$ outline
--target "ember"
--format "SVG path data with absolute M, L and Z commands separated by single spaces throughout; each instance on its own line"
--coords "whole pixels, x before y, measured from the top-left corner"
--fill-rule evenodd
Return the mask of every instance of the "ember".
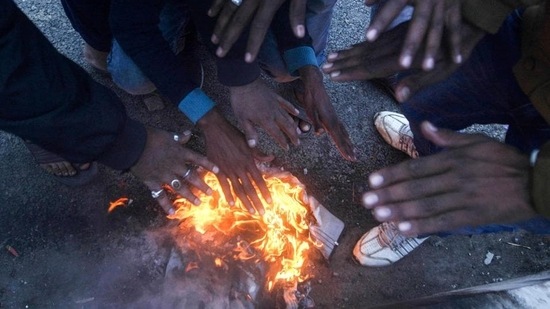
M 273 199 L 271 204 L 264 203 L 265 215 L 250 214 L 238 201 L 235 207 L 230 207 L 222 193 L 219 183 L 215 175 L 208 172 L 204 177 L 205 181 L 214 191 L 213 196 L 201 195 L 202 204 L 198 207 L 183 199 L 179 199 L 174 202 L 177 209 L 176 213 L 168 218 L 181 220 L 180 228 L 187 230 L 194 230 L 202 234 L 213 231 L 219 232 L 226 236 L 239 236 L 242 240 L 237 242 L 234 248 L 232 258 L 243 261 L 247 260 L 264 261 L 269 265 L 266 288 L 270 290 L 278 283 L 284 284 L 302 282 L 308 278 L 307 274 L 302 273 L 302 269 L 307 257 L 308 250 L 313 247 L 322 247 L 321 243 L 314 240 L 310 237 L 309 226 L 316 222 L 308 206 L 304 201 L 308 201 L 303 185 L 294 177 L 288 173 L 264 177 Z M 223 264 L 221 258 L 216 258 L 215 263 L 218 268 Z
M 115 201 L 110 203 L 108 210 L 108 213 L 111 213 L 115 209 L 122 206 L 125 206 L 130 203 L 128 198 L 122 197 Z

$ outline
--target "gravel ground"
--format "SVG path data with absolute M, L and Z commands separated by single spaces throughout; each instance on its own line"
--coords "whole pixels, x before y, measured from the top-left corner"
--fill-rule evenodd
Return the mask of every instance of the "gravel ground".
M 15 257 L 5 250 L 0 251 L 0 308 L 111 308 L 134 307 L 137 300 L 161 294 L 160 288 L 169 289 L 163 282 L 164 252 L 159 237 L 169 224 L 149 195 L 149 191 L 130 174 L 122 174 L 100 166 L 100 175 L 90 184 L 81 188 L 69 188 L 56 182 L 36 165 L 19 138 L 0 132 L 0 244 L 13 246 L 20 255 Z M 359 163 L 344 162 L 326 137 L 305 136 L 300 147 L 285 153 L 263 136 L 262 149 L 277 156 L 275 163 L 296 175 L 307 186 L 307 190 L 347 225 L 338 246 L 329 263 L 320 263 L 312 270 L 312 296 L 318 308 L 363 308 L 398 301 L 404 301 L 441 292 L 506 280 L 547 270 L 550 265 L 549 239 L 522 233 L 506 233 L 494 235 L 458 236 L 443 238 L 433 237 L 402 261 L 392 267 L 371 269 L 358 266 L 351 260 L 351 251 L 356 241 L 363 233 L 377 224 L 370 214 L 359 205 L 359 197 L 366 188 L 366 175 L 379 168 L 404 160 L 406 156 L 386 145 L 372 126 L 372 115 L 381 110 L 399 111 L 398 105 L 381 90 L 369 83 L 359 82 L 340 84 L 326 80 L 327 88 L 339 115 L 345 122 L 358 151 Z M 130 116 L 150 125 L 176 131 L 192 127 L 174 106 L 168 105 L 161 111 L 148 112 L 141 97 L 133 97 L 116 88 L 108 78 L 93 73 L 81 59 L 82 40 L 69 24 L 58 0 L 16 0 L 20 6 L 62 53 L 88 70 L 100 82 L 112 88 L 123 100 Z M 328 50 L 339 50 L 361 40 L 370 14 L 360 1 L 338 1 Z M 206 89 L 225 111 L 229 110 L 227 90 L 215 82 L 212 60 L 202 51 L 202 56 L 209 78 Z M 109 215 L 105 212 L 110 202 L 122 196 L 127 196 L 134 200 L 132 204 Z M 501 139 L 504 130 L 503 126 L 477 126 L 469 129 Z M 175 307 L 177 297 L 170 293 L 163 304 L 167 308 Z M 199 151 L 205 148 L 198 137 L 190 145 Z M 496 256 L 488 266 L 484 262 L 488 251 Z

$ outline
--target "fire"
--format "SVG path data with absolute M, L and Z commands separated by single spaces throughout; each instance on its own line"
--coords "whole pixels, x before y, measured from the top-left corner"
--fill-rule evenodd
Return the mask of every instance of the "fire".
M 109 208 L 108 209 L 108 213 L 110 213 L 115 209 L 118 207 L 122 206 L 126 206 L 126 204 L 129 200 L 128 198 L 124 197 L 123 197 L 113 202 L 110 202 Z
M 307 200 L 304 185 L 289 173 L 281 174 L 277 176 L 263 176 L 271 193 L 273 202 L 269 204 L 262 200 L 265 210 L 265 215 L 250 214 L 238 200 L 233 208 L 227 202 L 222 192 L 221 187 L 214 173 L 207 172 L 204 177 L 205 182 L 211 187 L 214 193 L 210 196 L 203 194 L 199 196 L 202 202 L 200 206 L 196 206 L 184 199 L 179 199 L 174 202 L 177 210 L 169 219 L 181 220 L 180 227 L 184 229 L 195 230 L 203 235 L 212 229 L 225 235 L 239 235 L 240 240 L 234 249 L 233 258 L 241 261 L 262 259 L 270 265 L 267 281 L 268 291 L 278 282 L 301 282 L 307 279 L 307 275 L 302 274 L 302 268 L 306 262 L 308 250 L 313 246 L 320 246 L 311 239 L 308 225 L 313 220 L 309 208 L 303 200 Z M 223 263 L 218 257 L 215 262 L 218 267 Z

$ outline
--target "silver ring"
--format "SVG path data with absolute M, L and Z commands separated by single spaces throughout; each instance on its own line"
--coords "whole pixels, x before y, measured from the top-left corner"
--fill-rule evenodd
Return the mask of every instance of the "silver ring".
M 243 0 L 231 0 L 231 2 L 237 6 L 237 7 L 241 5 L 242 1 Z
M 151 191 L 151 194 L 152 198 L 157 199 L 164 193 L 164 189 L 161 189 L 157 191 Z
M 178 134 L 174 134 L 173 137 L 174 141 L 179 142 L 180 138 Z
M 177 190 L 177 189 L 181 188 L 181 182 L 177 179 L 173 179 L 175 180 L 172 180 L 170 184 L 172 188 Z
M 193 169 L 189 168 L 188 169 L 184 175 L 181 177 L 184 179 L 188 178 L 192 172 L 192 170 Z

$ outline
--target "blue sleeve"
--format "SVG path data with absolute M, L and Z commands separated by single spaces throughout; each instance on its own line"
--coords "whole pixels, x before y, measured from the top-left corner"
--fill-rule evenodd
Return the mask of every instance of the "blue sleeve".
M 215 104 L 201 89 L 197 88 L 191 92 L 179 103 L 178 108 L 195 124 L 208 112 L 215 107 Z

